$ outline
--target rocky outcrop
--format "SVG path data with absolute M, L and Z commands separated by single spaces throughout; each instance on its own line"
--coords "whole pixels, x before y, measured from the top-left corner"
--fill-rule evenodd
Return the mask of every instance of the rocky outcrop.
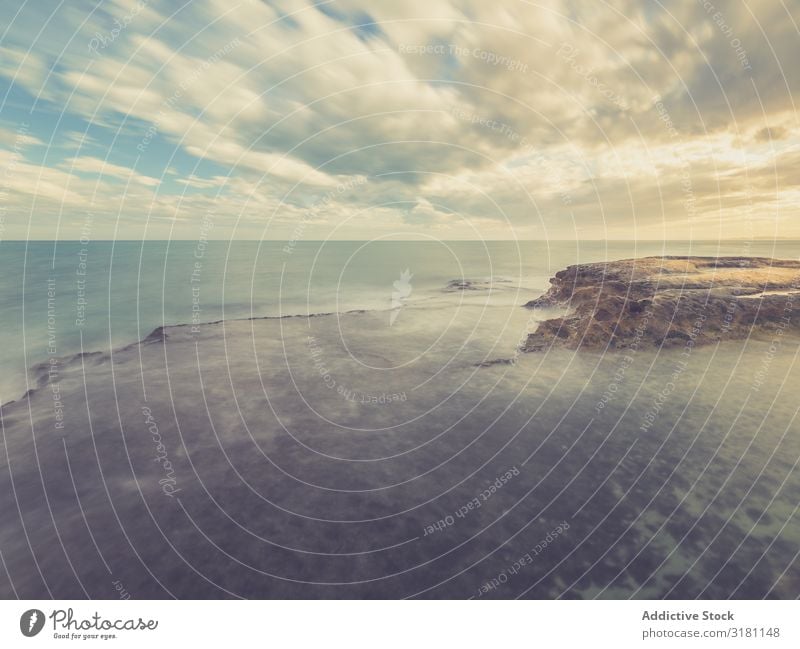
M 741 339 L 762 331 L 781 332 L 800 329 L 800 262 L 766 258 L 732 257 L 649 257 L 636 259 L 571 266 L 559 272 L 550 281 L 552 286 L 545 294 L 524 306 L 531 308 L 567 308 L 568 314 L 543 321 L 522 346 L 523 351 L 541 351 L 553 346 L 566 348 L 613 349 L 705 344 L 728 339 Z

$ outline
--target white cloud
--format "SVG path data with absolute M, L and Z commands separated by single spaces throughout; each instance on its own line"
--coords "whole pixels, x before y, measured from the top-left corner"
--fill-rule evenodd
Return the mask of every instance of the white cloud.
M 224 185 L 226 181 L 225 177 L 202 178 L 193 174 L 186 178 L 177 178 L 175 182 L 192 188 L 203 189 L 217 187 Z
M 126 181 L 130 180 L 137 183 L 150 187 L 155 187 L 159 185 L 161 181 L 159 179 L 140 174 L 130 168 L 110 163 L 103 160 L 91 157 L 78 157 L 76 158 L 70 158 L 64 161 L 61 166 L 70 170 L 118 178 Z
M 32 146 L 44 146 L 45 144 L 42 140 L 30 134 L 26 128 L 22 127 L 15 131 L 10 129 L 0 128 L 0 145 L 8 149 L 21 153 L 24 148 Z
M 0 74 L 10 80 L 28 87 L 34 95 L 38 95 L 41 89 L 47 73 L 47 68 L 42 58 L 33 51 L 7 46 L 0 46 Z

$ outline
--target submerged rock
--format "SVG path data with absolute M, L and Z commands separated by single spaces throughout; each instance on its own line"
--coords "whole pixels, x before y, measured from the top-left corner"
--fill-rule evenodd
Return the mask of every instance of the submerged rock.
M 496 284 L 511 284 L 513 280 L 506 278 L 492 277 L 478 280 L 472 279 L 454 279 L 449 281 L 442 291 L 446 292 L 473 291 L 490 291 L 496 288 Z
M 484 285 L 485 283 L 464 279 L 455 279 L 448 282 L 447 286 L 444 289 L 445 292 L 464 291 L 486 290 L 487 286 Z
M 541 351 L 550 347 L 602 349 L 700 345 L 728 339 L 742 339 L 760 331 L 781 332 L 800 328 L 800 261 L 765 258 L 731 257 L 687 257 L 673 256 L 634 259 L 569 266 L 550 279 L 551 287 L 545 294 L 524 306 L 531 308 L 569 308 L 568 314 L 541 323 L 522 346 L 523 351 Z

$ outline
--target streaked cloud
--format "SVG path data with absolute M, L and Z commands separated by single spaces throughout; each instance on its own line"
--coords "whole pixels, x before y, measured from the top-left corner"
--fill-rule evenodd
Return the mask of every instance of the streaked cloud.
M 71 3 L 53 15 L 47 6 L 25 3 L 3 10 L 1 159 L 15 168 L 6 177 L 6 236 L 69 237 L 84 208 L 104 212 L 124 236 L 195 236 L 204 212 L 214 211 L 218 236 L 289 238 L 309 205 L 333 191 L 333 196 L 304 228 L 304 236 L 352 238 L 432 228 L 441 238 L 586 237 L 800 237 L 797 161 L 800 156 L 800 132 L 794 99 L 799 90 L 797 4 L 766 1 L 739 3 L 686 2 L 673 5 L 627 0 L 606 3 L 440 0 L 375 3 L 351 0 L 313 4 L 292 0 L 232 4 L 216 0 L 187 3 L 122 1 Z

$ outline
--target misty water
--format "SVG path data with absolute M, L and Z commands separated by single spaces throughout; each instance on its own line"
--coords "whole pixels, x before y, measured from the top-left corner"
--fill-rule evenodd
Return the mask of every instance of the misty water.
M 133 597 L 205 597 L 744 598 L 793 596 L 800 586 L 800 506 L 797 339 L 788 334 L 695 348 L 608 353 L 558 350 L 526 355 L 517 350 L 537 321 L 556 314 L 521 307 L 546 289 L 549 276 L 570 264 L 662 254 L 797 256 L 798 245 L 701 242 L 376 242 L 207 242 L 0 243 L 5 282 L 2 294 L 3 433 L 0 595 L 117 598 L 120 585 Z

